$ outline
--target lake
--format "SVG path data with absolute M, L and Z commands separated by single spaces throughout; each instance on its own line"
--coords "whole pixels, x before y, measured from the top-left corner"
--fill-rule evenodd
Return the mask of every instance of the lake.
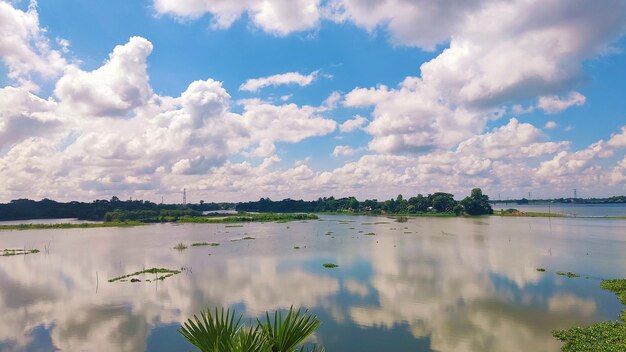
M 313 339 L 330 351 L 557 351 L 562 344 L 551 336 L 551 330 L 617 319 L 622 307 L 614 294 L 599 288 L 601 278 L 626 278 L 626 219 L 482 217 L 478 218 L 411 218 L 404 224 L 382 217 L 323 215 L 320 221 L 281 223 L 251 223 L 238 226 L 219 224 L 157 224 L 131 228 L 0 231 L 0 248 L 39 248 L 41 253 L 0 258 L 0 351 L 185 351 L 193 349 L 176 331 L 181 323 L 206 307 L 231 307 L 251 318 L 266 311 L 297 306 L 307 307 L 323 321 Z M 152 267 L 185 270 L 180 274 L 157 282 L 106 282 L 111 278 Z M 219 242 L 217 247 L 190 247 L 180 252 L 172 248 L 178 243 L 204 242 Z M 555 275 L 556 271 L 571 271 L 579 274 L 578 279 Z M 324 269 L 323 263 L 338 263 L 338 268 Z M 143 280 L 154 278 L 150 274 L 138 277 Z M 256 239 L 239 240 L 247 235 Z
M 518 204 L 514 203 L 502 204 L 500 203 L 492 206 L 494 210 L 514 208 L 524 212 L 537 212 L 561 214 L 570 216 L 585 217 L 626 216 L 626 204 L 621 203 L 615 204 L 566 204 L 562 203 L 548 204 Z

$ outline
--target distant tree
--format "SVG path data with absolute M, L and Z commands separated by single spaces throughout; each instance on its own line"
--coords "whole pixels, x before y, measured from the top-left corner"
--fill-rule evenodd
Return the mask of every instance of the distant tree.
M 437 192 L 429 196 L 431 199 L 431 206 L 438 212 L 452 212 L 457 203 L 454 199 L 452 194 L 448 193 L 441 192 Z
M 493 214 L 493 210 L 489 202 L 489 197 L 483 194 L 481 188 L 475 188 L 471 190 L 471 195 L 462 200 L 461 203 L 466 213 L 470 215 L 476 215 Z

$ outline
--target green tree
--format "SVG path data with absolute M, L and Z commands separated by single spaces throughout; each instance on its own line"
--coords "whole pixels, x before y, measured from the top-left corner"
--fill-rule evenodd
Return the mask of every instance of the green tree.
M 489 197 L 483 194 L 481 188 L 475 188 L 471 190 L 471 195 L 462 200 L 461 204 L 464 208 L 465 212 L 470 215 L 476 215 L 493 214 L 493 210 L 489 202 Z
M 438 212 L 452 212 L 457 204 L 457 203 L 454 199 L 452 194 L 448 193 L 440 192 L 436 192 L 430 196 L 431 198 L 431 206 Z

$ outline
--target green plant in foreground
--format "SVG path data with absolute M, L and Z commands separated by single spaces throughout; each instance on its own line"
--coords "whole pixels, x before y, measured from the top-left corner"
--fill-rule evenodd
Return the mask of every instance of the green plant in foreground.
M 320 321 L 306 310 L 304 312 L 300 309 L 295 310 L 292 306 L 284 316 L 280 311 L 273 313 L 273 319 L 270 318 L 270 314 L 266 312 L 264 323 L 257 319 L 257 326 L 245 326 L 241 323 L 243 315 L 236 317 L 234 311 L 215 308 L 214 313 L 209 309 L 200 313 L 200 317 L 194 316 L 182 325 L 179 331 L 187 340 L 203 352 L 286 352 L 305 351 L 302 343 L 320 326 Z M 323 348 L 315 346 L 312 351 L 322 352 Z
M 626 351 L 626 311 L 622 310 L 620 318 L 623 322 L 602 322 L 586 327 L 576 327 L 564 330 L 553 331 L 553 336 L 564 342 L 562 350 L 566 352 L 591 351 L 603 351 L 611 352 Z M 626 279 L 618 279 L 614 280 L 602 280 L 600 287 L 613 292 L 617 295 L 622 304 L 626 304 Z

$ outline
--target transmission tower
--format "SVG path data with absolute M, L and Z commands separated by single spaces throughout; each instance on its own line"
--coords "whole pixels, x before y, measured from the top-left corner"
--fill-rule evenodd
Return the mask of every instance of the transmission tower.
M 577 189 L 573 189 L 574 195 L 574 199 L 577 199 Z
M 183 206 L 186 206 L 187 205 L 186 192 L 186 188 L 184 188 L 183 193 Z

